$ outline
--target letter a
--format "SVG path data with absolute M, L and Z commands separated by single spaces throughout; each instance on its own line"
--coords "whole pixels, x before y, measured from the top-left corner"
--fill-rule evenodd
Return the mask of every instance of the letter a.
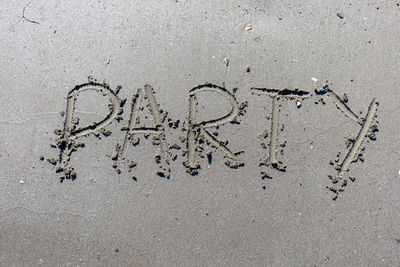
M 160 149 L 161 153 L 160 158 L 164 159 L 167 164 L 170 165 L 169 159 L 167 159 L 168 154 L 167 147 L 165 144 L 165 130 L 162 124 L 163 122 L 163 117 L 155 98 L 154 92 L 153 88 L 149 85 L 144 85 L 144 92 L 142 89 L 138 89 L 136 94 L 133 98 L 132 103 L 132 108 L 129 123 L 122 148 L 118 151 L 116 159 L 120 156 L 124 160 L 127 156 L 129 144 L 134 143 L 134 135 L 140 134 L 149 135 L 154 135 L 159 141 Z M 139 112 L 141 108 L 141 104 L 144 97 L 145 99 L 144 93 L 148 99 L 149 109 L 153 117 L 155 123 L 155 127 L 137 127 L 137 122 L 139 118 Z M 165 174 L 166 169 L 163 169 L 161 165 L 159 165 L 162 170 L 161 170 L 156 173 L 160 176 L 169 178 L 169 174 L 166 173 Z M 160 160 L 156 161 L 161 164 Z M 171 171 L 168 168 L 168 173 Z

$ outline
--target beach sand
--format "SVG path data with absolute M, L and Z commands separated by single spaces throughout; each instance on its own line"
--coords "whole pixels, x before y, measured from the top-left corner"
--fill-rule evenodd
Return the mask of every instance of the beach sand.
M 400 91 L 399 87 L 400 63 L 400 3 L 396 1 L 241 1 L 191 1 L 187 0 L 147 1 L 38 1 L 22 2 L 13 0 L 0 2 L 0 93 L 0 266 L 396 266 L 400 265 Z

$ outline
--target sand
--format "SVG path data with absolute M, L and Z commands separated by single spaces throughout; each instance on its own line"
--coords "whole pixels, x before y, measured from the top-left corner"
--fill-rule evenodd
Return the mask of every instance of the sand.
M 294 1 L 135 1 L 120 3 L 89 1 L 50 2 L 39 0 L 30 2 L 4 1 L 0 4 L 1 62 L 0 80 L 0 266 L 366 266 L 400 266 L 400 143 L 399 128 L 400 10 L 398 1 L 336 2 Z

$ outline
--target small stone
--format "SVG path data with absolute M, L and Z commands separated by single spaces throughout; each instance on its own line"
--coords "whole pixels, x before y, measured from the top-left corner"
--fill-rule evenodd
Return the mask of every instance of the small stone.
M 224 61 L 227 68 L 229 66 L 229 62 L 228 58 L 224 58 Z
M 338 13 L 336 14 L 338 18 L 343 19 L 344 19 L 344 15 L 342 13 Z

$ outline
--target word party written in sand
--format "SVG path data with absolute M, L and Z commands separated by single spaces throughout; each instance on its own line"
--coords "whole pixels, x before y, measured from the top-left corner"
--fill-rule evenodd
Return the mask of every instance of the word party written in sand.
M 239 103 L 236 98 L 237 88 L 230 91 L 222 86 L 206 83 L 193 88 L 189 92 L 188 115 L 186 120 L 173 120 L 165 110 L 161 109 L 156 99 L 154 90 L 150 85 L 146 85 L 136 91 L 131 100 L 129 122 L 122 126 L 120 130 L 125 131 L 124 139 L 117 143 L 115 149 L 111 156 L 113 168 L 119 173 L 124 166 L 131 172 L 138 164 L 127 157 L 129 149 L 140 144 L 140 138 L 151 138 L 153 145 L 158 146 L 154 159 L 157 166 L 156 175 L 169 179 L 171 175 L 171 162 L 181 158 L 188 174 L 197 175 L 201 169 L 200 159 L 207 160 L 210 165 L 212 161 L 212 150 L 206 151 L 205 147 L 222 152 L 226 167 L 237 169 L 241 167 L 246 163 L 241 159 L 242 150 L 233 150 L 228 140 L 220 140 L 218 130 L 227 123 L 240 124 L 240 117 L 246 113 L 247 101 Z M 250 88 L 253 95 L 272 99 L 272 112 L 267 116 L 271 121 L 269 130 L 264 129 L 257 137 L 262 141 L 261 146 L 269 152 L 259 160 L 260 175 L 262 179 L 272 179 L 271 171 L 285 172 L 287 167 L 279 158 L 278 151 L 283 152 L 286 142 L 280 143 L 278 138 L 279 130 L 283 125 L 279 121 L 281 101 L 294 101 L 299 109 L 305 99 L 318 98 L 318 102 L 324 103 L 324 97 L 331 99 L 342 113 L 360 126 L 360 130 L 355 137 L 348 137 L 346 143 L 348 150 L 346 156 L 341 161 L 339 153 L 336 159 L 329 163 L 335 167 L 335 173 L 328 175 L 331 184 L 327 188 L 333 192 L 333 200 L 337 199 L 339 193 L 343 191 L 349 181 L 354 182 L 355 178 L 347 174 L 352 163 L 359 161 L 364 161 L 363 155 L 365 139 L 376 140 L 375 134 L 378 130 L 376 116 L 378 103 L 374 97 L 371 102 L 364 117 L 360 117 L 347 104 L 348 100 L 346 95 L 339 97 L 326 83 L 312 92 L 296 89 L 286 89 Z M 49 158 L 48 161 L 55 166 L 56 172 L 61 174 L 59 178 L 62 183 L 66 179 L 76 180 L 77 174 L 70 162 L 71 154 L 81 148 L 85 147 L 84 143 L 79 140 L 83 137 L 92 135 L 97 137 L 108 136 L 113 132 L 105 128 L 115 120 L 120 122 L 127 99 L 119 98 L 120 86 L 113 90 L 107 83 L 100 83 L 89 77 L 89 82 L 77 86 L 68 93 L 66 111 L 61 113 L 65 118 L 63 128 L 54 131 L 58 138 L 51 146 L 59 150 L 59 156 L 55 158 Z M 91 90 L 109 98 L 109 113 L 101 121 L 95 122 L 83 127 L 79 127 L 79 118 L 74 114 L 76 101 L 80 93 Z M 227 114 L 221 117 L 205 121 L 199 121 L 197 117 L 198 95 L 209 92 L 217 93 L 226 99 L 230 105 L 231 109 Z M 152 126 L 143 126 L 140 121 L 141 115 L 146 107 L 150 113 L 153 121 Z M 179 141 L 174 143 L 167 140 L 166 135 L 166 127 L 179 133 Z M 136 176 L 132 175 L 132 180 L 137 181 Z

